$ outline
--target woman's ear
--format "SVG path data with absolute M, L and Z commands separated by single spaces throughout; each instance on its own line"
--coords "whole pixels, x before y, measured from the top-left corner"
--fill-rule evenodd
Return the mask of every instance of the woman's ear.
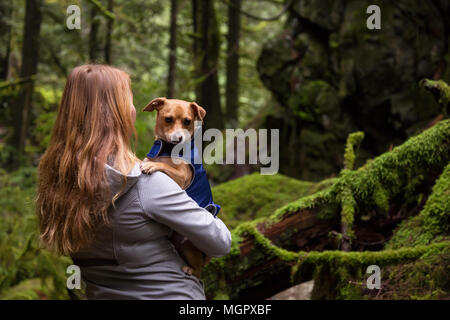
M 164 97 L 158 97 L 160 98 L 156 98 L 149 102 L 143 110 L 144 111 L 153 112 L 155 109 L 159 111 L 162 108 L 166 101 L 166 98 Z
M 206 113 L 205 109 L 200 106 L 196 103 L 195 102 L 191 102 L 190 105 L 193 111 L 195 116 L 200 120 L 203 121 L 204 116 L 205 118 Z

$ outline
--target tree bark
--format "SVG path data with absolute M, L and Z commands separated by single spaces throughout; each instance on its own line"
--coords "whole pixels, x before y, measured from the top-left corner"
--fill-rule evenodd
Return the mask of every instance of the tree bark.
M 89 44 L 89 58 L 90 62 L 96 62 L 96 61 L 98 57 L 98 36 L 99 22 L 96 17 L 97 15 L 97 8 L 94 6 L 92 6 L 90 12 L 90 23 Z
M 233 127 L 237 127 L 238 118 L 239 96 L 239 51 L 240 29 L 241 17 L 240 19 L 241 0 L 231 0 L 228 11 L 228 44 L 226 70 L 226 112 L 228 123 Z
M 1 48 L 0 55 L 0 80 L 5 80 L 8 78 L 9 68 L 9 60 L 11 49 L 11 25 L 10 21 L 7 21 L 11 18 L 12 12 L 12 5 L 10 0 L 4 0 L 0 5 L 0 42 L 6 44 Z
M 114 21 L 113 19 L 107 19 L 106 32 L 106 37 L 104 51 L 104 55 L 105 63 L 107 64 L 111 64 L 111 52 L 112 32 Z M 113 0 L 108 0 L 108 3 L 107 10 L 111 12 L 113 11 L 113 7 L 114 5 Z
M 168 71 L 167 94 L 167 98 L 174 98 L 175 96 L 176 67 L 176 58 L 177 42 L 176 38 L 177 32 L 177 18 L 178 4 L 178 0 L 171 0 L 171 7 L 170 30 L 169 53 Z
M 193 0 L 193 14 L 195 38 L 194 43 L 195 75 L 197 83 L 196 90 L 197 101 L 207 112 L 205 123 L 205 128 L 211 128 L 224 129 L 224 124 L 220 101 L 220 94 L 218 80 L 218 67 L 220 43 L 219 31 L 214 6 L 213 0 Z
M 29 78 L 35 75 L 37 72 L 39 52 L 39 37 L 42 18 L 41 10 L 42 0 L 26 0 L 26 10 L 24 26 L 24 35 L 22 49 L 22 63 L 20 73 L 20 78 Z M 17 156 L 20 157 L 23 153 L 25 146 L 29 121 L 29 116 L 32 105 L 32 96 L 34 88 L 34 81 L 24 83 L 22 87 L 17 99 L 16 106 L 16 118 L 12 142 L 17 148 Z

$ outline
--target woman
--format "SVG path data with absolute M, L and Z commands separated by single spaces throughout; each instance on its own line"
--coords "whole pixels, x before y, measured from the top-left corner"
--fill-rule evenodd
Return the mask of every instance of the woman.
M 223 256 L 229 252 L 231 244 L 230 232 L 222 221 L 200 207 L 168 176 L 159 172 L 149 175 L 140 174 L 139 161 L 131 150 L 130 139 L 135 134 L 134 125 L 136 111 L 133 104 L 129 75 L 123 71 L 104 65 L 84 65 L 74 69 L 67 81 L 48 149 L 40 161 L 37 206 L 42 242 L 45 247 L 70 256 L 81 268 L 82 277 L 86 282 L 86 294 L 89 299 L 205 299 L 203 283 L 195 277 L 183 273 L 180 268 L 185 264 L 169 240 L 172 230 L 186 237 L 209 257 Z

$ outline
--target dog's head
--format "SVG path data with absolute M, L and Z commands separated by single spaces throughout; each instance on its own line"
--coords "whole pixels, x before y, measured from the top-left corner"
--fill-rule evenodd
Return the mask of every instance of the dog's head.
M 171 143 L 177 143 L 184 142 L 188 139 L 193 137 L 195 120 L 203 121 L 206 111 L 196 103 L 176 99 L 156 98 L 147 104 L 147 106 L 142 110 L 151 112 L 155 110 L 157 111 L 157 116 L 156 120 L 155 133 L 156 138 L 164 140 Z

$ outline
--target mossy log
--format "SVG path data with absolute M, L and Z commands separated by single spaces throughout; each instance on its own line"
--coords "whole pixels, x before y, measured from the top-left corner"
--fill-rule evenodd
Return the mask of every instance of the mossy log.
M 281 174 L 271 175 L 262 175 L 258 173 L 253 173 L 246 176 L 223 183 L 212 188 L 212 191 L 215 202 L 222 206 L 220 217 L 225 224 L 231 229 L 235 227 L 240 223 L 259 218 L 269 216 L 278 208 L 304 196 L 312 194 L 325 188 L 332 184 L 332 179 L 326 180 L 319 183 L 309 182 L 297 180 Z
M 226 257 L 213 259 L 205 268 L 202 274 L 206 292 L 208 298 L 224 299 L 267 298 L 280 291 L 323 272 L 329 274 L 330 269 L 337 267 L 339 263 L 353 266 L 360 271 L 362 266 L 373 264 L 387 265 L 418 258 L 431 250 L 436 250 L 435 246 L 448 246 L 448 242 L 417 247 L 375 252 L 341 252 L 331 234 L 338 234 L 343 220 L 347 222 L 350 235 L 354 221 L 367 221 L 371 224 L 379 223 L 380 219 L 397 223 L 410 216 L 411 208 L 422 208 L 436 178 L 449 163 L 450 137 L 450 120 L 444 120 L 392 150 L 368 162 L 357 170 L 343 169 L 332 185 L 323 190 L 290 203 L 278 209 L 270 216 L 243 223 L 232 230 L 233 244 L 231 251 Z M 351 250 L 360 249 L 357 242 L 361 240 L 361 235 L 355 234 L 354 238 L 350 238 Z M 341 217 L 342 212 L 349 212 L 349 217 Z M 342 206 L 350 206 L 345 211 Z M 346 268 L 346 272 L 354 269 Z
M 442 109 L 444 116 L 448 115 L 447 109 L 449 108 L 450 104 L 450 87 L 447 83 L 442 80 L 435 80 L 423 79 L 420 83 L 425 89 L 432 93 L 434 97 Z

